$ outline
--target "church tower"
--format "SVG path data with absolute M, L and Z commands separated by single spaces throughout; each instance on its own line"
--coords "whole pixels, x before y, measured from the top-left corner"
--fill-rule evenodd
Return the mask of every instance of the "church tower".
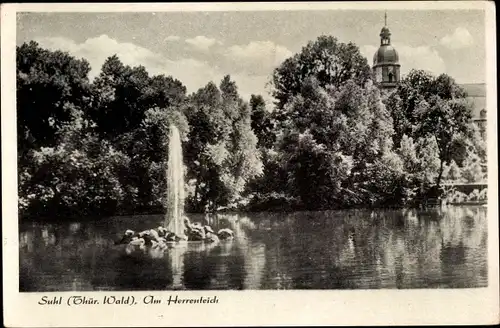
M 381 88 L 390 89 L 394 88 L 400 80 L 400 70 L 399 57 L 397 51 L 392 46 L 390 40 L 391 33 L 387 25 L 387 12 L 385 15 L 385 24 L 381 31 L 380 35 L 381 41 L 380 46 L 373 58 L 373 72 L 375 81 Z

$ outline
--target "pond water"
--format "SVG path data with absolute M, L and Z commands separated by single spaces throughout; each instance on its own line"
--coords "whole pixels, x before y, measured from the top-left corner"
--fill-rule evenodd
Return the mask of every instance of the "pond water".
M 29 292 L 36 291 L 151 290 L 298 289 L 458 288 L 487 286 L 487 224 L 486 207 L 450 207 L 445 209 L 415 210 L 356 210 L 320 212 L 226 214 L 207 218 L 215 229 L 229 227 L 235 231 L 235 240 L 212 245 L 199 242 L 190 242 L 163 252 L 146 251 L 127 255 L 123 246 L 113 244 L 126 229 L 141 230 L 158 226 L 163 220 L 162 215 L 108 218 L 89 222 L 40 223 L 24 222 L 20 224 L 20 291 Z M 193 222 L 207 220 L 204 216 L 188 215 Z

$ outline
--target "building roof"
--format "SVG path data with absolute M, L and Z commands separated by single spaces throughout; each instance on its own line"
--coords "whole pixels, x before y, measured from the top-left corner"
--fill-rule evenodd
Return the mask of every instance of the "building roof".
M 399 57 L 397 51 L 389 44 L 385 45 L 381 45 L 377 51 L 374 55 L 373 60 L 373 66 L 375 67 L 379 65 L 388 64 L 399 64 Z
M 484 83 L 478 83 L 474 84 L 460 84 L 460 85 L 467 93 L 469 97 L 486 97 L 486 84 Z
M 471 102 L 472 106 L 472 116 L 474 119 L 481 118 L 481 112 L 483 109 L 486 110 L 486 84 L 482 83 L 476 84 L 460 84 L 460 86 L 466 91 L 468 96 L 467 99 Z
M 399 57 L 397 52 L 391 44 L 390 39 L 391 33 L 388 27 L 384 26 L 381 31 L 380 34 L 381 41 L 380 46 L 374 55 L 373 60 L 373 67 L 375 67 L 386 64 L 395 65 L 399 66 Z

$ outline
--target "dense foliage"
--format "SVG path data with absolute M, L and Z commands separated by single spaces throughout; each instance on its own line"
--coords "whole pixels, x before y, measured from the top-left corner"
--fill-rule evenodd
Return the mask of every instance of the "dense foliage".
M 362 56 L 358 48 L 355 44 L 351 43 L 346 44 L 338 41 L 335 37 L 323 35 L 313 42 L 309 42 L 301 51 L 292 57 L 285 60 L 273 73 L 274 96 L 277 101 L 276 105 L 278 110 L 283 108 L 290 100 L 294 96 L 299 94 L 305 81 L 309 78 L 313 76 L 317 79 L 319 86 L 323 87 L 330 86 L 338 87 L 347 81 L 351 80 L 360 85 L 362 85 L 371 78 L 371 71 L 366 58 Z
M 190 209 L 196 211 L 215 210 L 223 206 L 236 206 L 247 182 L 263 171 L 260 156 L 256 148 L 258 141 L 251 128 L 251 109 L 239 96 L 235 83 L 226 75 L 218 88 L 212 82 L 189 97 L 181 82 L 165 75 L 150 76 L 144 67 L 127 67 L 115 55 L 105 61 L 100 73 L 92 83 L 88 80 L 89 64 L 84 60 L 79 60 L 59 51 L 53 52 L 42 49 L 34 42 L 18 47 L 17 91 L 18 97 L 19 200 L 21 213 L 25 215 L 94 215 L 162 211 L 166 187 L 165 172 L 168 154 L 167 150 L 169 129 L 172 123 L 181 131 L 187 174 L 188 202 Z
M 116 56 L 108 57 L 94 81 L 88 80 L 89 64 L 66 53 L 42 49 L 34 41 L 17 47 L 17 113 L 19 184 L 19 204 L 22 215 L 76 216 L 147 212 L 162 212 L 167 183 L 165 177 L 169 128 L 173 124 L 180 130 L 183 148 L 188 211 L 202 212 L 224 209 L 268 210 L 307 209 L 311 210 L 355 206 L 396 206 L 412 204 L 443 182 L 476 182 L 485 179 L 486 149 L 478 131 L 470 122 L 471 114 L 462 89 L 446 74 L 435 77 L 420 71 L 411 71 L 393 93 L 383 95 L 371 81 L 369 66 L 356 45 L 340 43 L 336 38 L 322 36 L 282 63 L 273 73 L 275 108 L 270 111 L 261 95 L 252 95 L 248 104 L 239 96 L 236 84 L 226 75 L 218 85 L 211 82 L 189 96 L 182 82 L 165 75 L 150 76 L 144 67 L 128 67 Z
M 415 140 L 421 138 L 433 138 L 436 145 L 439 162 L 439 167 L 437 171 L 436 185 L 440 185 L 445 166 L 450 165 L 452 160 L 462 164 L 468 152 L 482 153 L 483 146 L 475 135 L 475 129 L 470 122 L 472 117 L 470 105 L 467 101 L 465 91 L 458 86 L 452 78 L 444 74 L 434 77 L 422 71 L 412 70 L 398 86 L 397 90 L 389 96 L 387 103 L 392 112 L 395 122 L 395 132 L 393 138 L 395 143 L 399 144 L 404 136 L 409 136 Z

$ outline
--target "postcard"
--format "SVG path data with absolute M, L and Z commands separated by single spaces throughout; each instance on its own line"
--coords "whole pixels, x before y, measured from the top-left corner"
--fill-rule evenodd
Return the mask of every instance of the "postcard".
M 376 325 L 489 324 L 499 323 L 497 166 L 496 39 L 494 4 L 485 1 L 395 2 L 97 4 L 4 4 L 1 8 L 2 147 L 4 319 L 6 327 L 173 326 Z

